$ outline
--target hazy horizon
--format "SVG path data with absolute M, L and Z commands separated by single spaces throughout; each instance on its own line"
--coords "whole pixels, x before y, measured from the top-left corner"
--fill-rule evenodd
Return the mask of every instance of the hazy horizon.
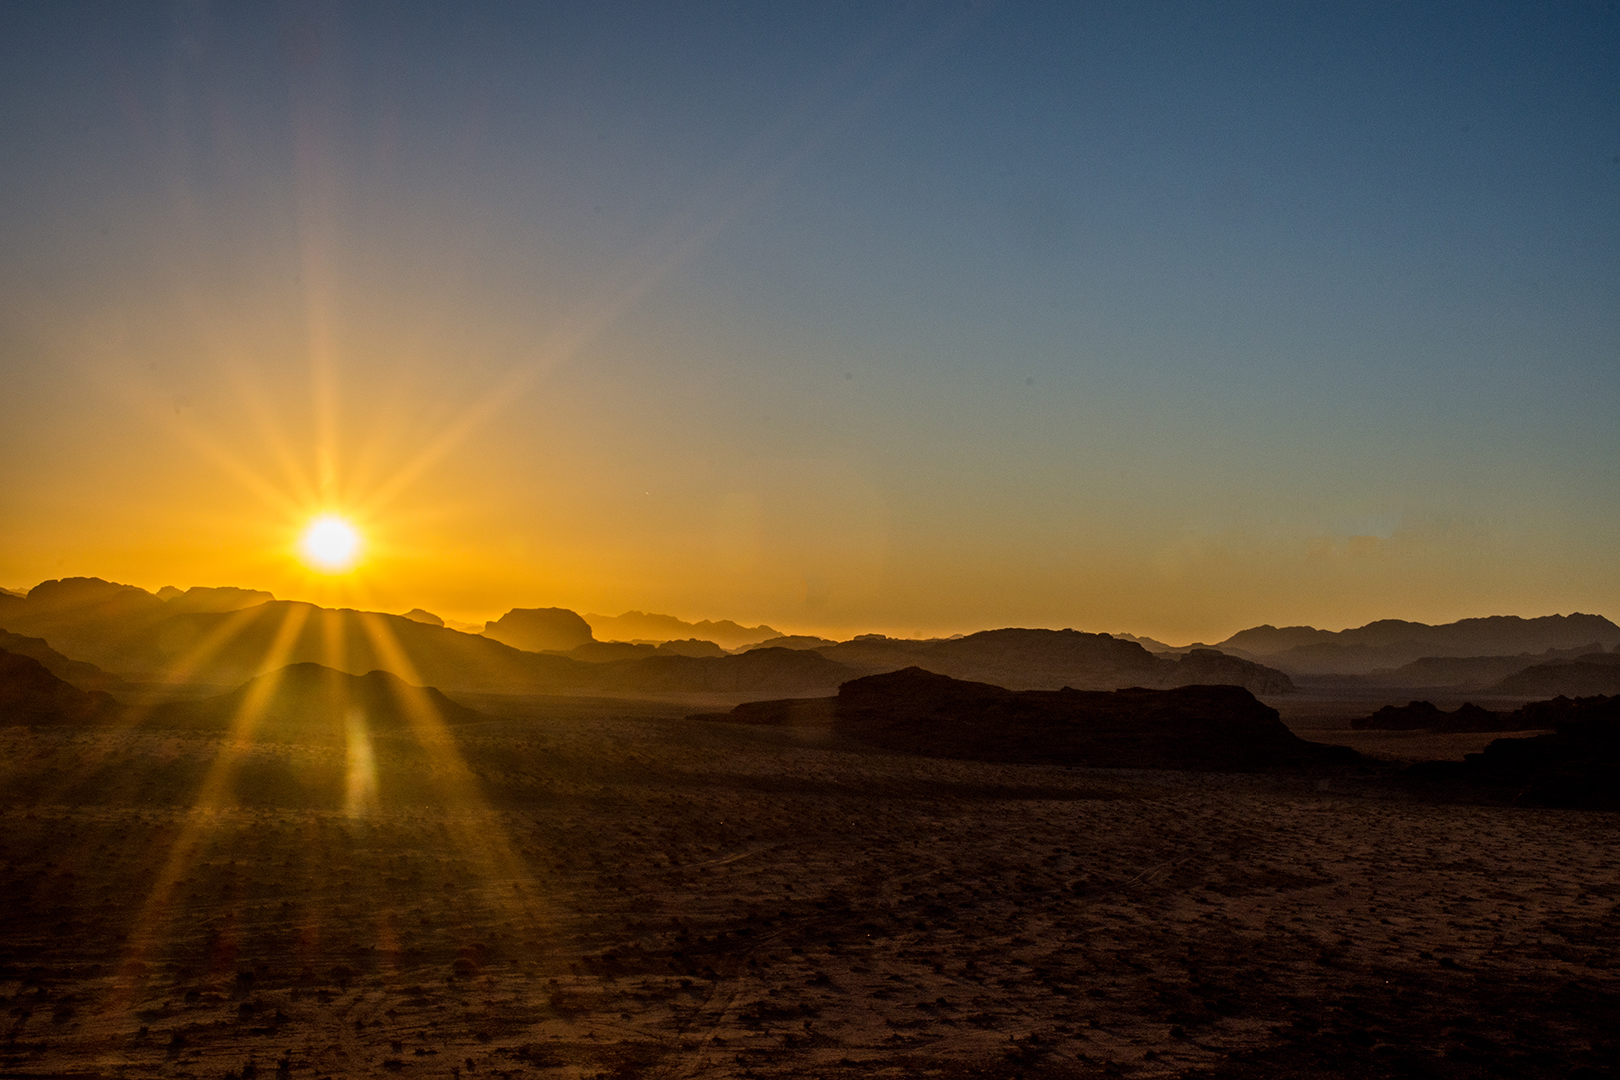
M 514 607 L 663 612 L 824 635 L 942 636 L 998 626 L 1061 627 L 1208 643 L 1255 624 L 1351 627 L 1388 617 L 1436 624 L 1492 614 L 1619 613 L 1620 484 L 1620 14 L 1611 8 L 991 5 L 776 7 L 555 4 L 454 10 L 361 4 L 234 8 L 13 6 L 0 15 L 0 364 L 11 408 L 0 436 L 0 581 L 92 576 L 143 586 L 233 585 L 314 602 L 481 622 Z M 358 562 L 328 573 L 299 558 L 299 536 L 322 513 L 352 520 L 363 542 Z
M 1151 639 L 1175 648 L 1220 642 L 1241 631 L 1265 625 L 1280 627 L 1306 626 L 1335 633 L 1357 628 L 1375 620 L 1345 626 L 1277 623 L 1264 620 L 1233 627 L 1208 638 L 1172 639 L 1129 627 L 1014 624 L 986 625 L 964 625 L 955 629 L 887 627 L 812 627 L 775 625 L 766 620 L 741 619 L 724 612 L 680 613 L 633 607 L 617 613 L 592 612 L 587 608 L 571 609 L 589 622 L 592 615 L 615 619 L 634 614 L 673 618 L 689 624 L 729 621 L 741 626 L 766 625 L 786 636 L 798 635 L 817 636 L 843 641 L 861 634 L 877 633 L 892 637 L 919 639 L 946 638 L 1017 626 L 1028 629 L 1067 629 Z M 517 608 L 528 609 L 566 607 L 541 600 L 465 614 L 431 609 L 419 604 L 385 611 L 347 600 L 310 596 L 282 595 L 261 587 L 238 583 L 195 586 L 167 582 L 159 586 L 147 586 L 136 582 L 120 581 L 113 584 L 136 586 L 154 594 L 169 586 L 184 592 L 191 588 L 239 588 L 272 592 L 276 600 L 325 606 L 354 607 L 402 616 L 407 610 L 425 610 L 442 618 L 450 628 L 477 634 L 483 625 Z M 1546 616 L 1593 615 L 1608 618 L 1602 611 L 1541 612 L 1484 612 L 1441 621 L 1447 623 L 1465 619 L 1504 616 L 1532 619 Z M 26 587 L 0 586 L 18 594 L 25 594 L 43 581 Z M 599 631 L 597 640 L 615 640 Z M 95 578 L 100 575 L 66 575 Z

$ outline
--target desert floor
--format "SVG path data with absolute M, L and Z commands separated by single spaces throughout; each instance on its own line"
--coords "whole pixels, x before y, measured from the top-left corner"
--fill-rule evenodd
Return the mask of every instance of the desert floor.
M 453 746 L 465 767 L 378 739 L 370 748 L 381 795 L 357 803 L 353 755 L 340 747 L 228 746 L 214 735 L 0 730 L 0 996 L 5 1007 L 0 1076 L 344 1077 L 1018 1076 L 1604 1076 L 1620 1058 L 1620 857 L 1616 815 L 1426 801 L 1366 775 L 1246 776 L 986 765 L 875 754 L 813 730 L 762 730 L 673 719 L 671 706 L 483 701 L 520 717 L 460 732 Z M 312 808 L 228 779 L 252 764 L 338 775 L 348 795 Z M 428 799 L 389 802 L 389 772 L 413 772 Z

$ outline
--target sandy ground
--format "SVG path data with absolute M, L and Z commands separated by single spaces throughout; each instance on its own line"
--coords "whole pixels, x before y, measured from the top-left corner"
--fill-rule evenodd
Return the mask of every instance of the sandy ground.
M 629 718 L 579 703 L 546 719 L 490 724 L 459 736 L 472 788 L 438 762 L 444 796 L 437 804 L 356 809 L 194 804 L 182 778 L 219 760 L 218 739 L 156 734 L 69 735 L 0 730 L 6 801 L 0 812 L 0 1075 L 13 1076 L 339 1077 L 368 1075 L 585 1077 L 1606 1075 L 1620 1056 L 1620 860 L 1617 815 L 1428 803 L 1356 777 L 1264 777 L 999 766 L 876 755 L 820 734 L 669 721 L 654 707 Z M 316 763 L 332 749 L 276 745 L 251 752 Z M 403 750 L 377 743 L 377 771 L 414 768 Z

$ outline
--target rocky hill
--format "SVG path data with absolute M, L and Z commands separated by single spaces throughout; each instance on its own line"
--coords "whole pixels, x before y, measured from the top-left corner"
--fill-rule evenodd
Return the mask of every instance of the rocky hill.
M 0 649 L 0 725 L 49 726 L 88 724 L 114 719 L 122 712 L 116 701 L 105 692 L 83 690 L 55 676 L 34 658 Z
M 1072 690 L 1014 691 L 984 683 L 960 680 L 914 667 L 846 682 L 835 697 L 821 702 L 783 701 L 745 704 L 726 714 L 706 714 L 693 719 L 762 724 L 825 724 L 850 739 L 893 752 L 985 761 L 1040 763 L 1100 767 L 1241 771 L 1303 765 L 1356 762 L 1358 756 L 1348 749 L 1307 742 L 1292 734 L 1273 710 L 1236 686 L 1187 686 L 1164 690 L 1137 688 L 1107 692 Z

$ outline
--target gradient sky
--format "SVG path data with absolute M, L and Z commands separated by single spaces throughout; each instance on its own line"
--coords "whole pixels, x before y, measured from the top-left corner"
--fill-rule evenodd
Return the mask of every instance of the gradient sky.
M 0 8 L 0 454 L 0 586 L 86 573 L 145 586 L 241 584 L 305 598 L 482 620 L 515 606 L 653 610 L 819 632 L 951 633 L 1007 624 L 1215 640 L 1245 626 L 1587 611 L 1620 614 L 1620 15 L 1615 4 L 865 4 L 28 5 Z M 352 514 L 368 532 L 369 558 L 353 579 L 318 579 L 290 554 L 298 527 L 320 509 Z

